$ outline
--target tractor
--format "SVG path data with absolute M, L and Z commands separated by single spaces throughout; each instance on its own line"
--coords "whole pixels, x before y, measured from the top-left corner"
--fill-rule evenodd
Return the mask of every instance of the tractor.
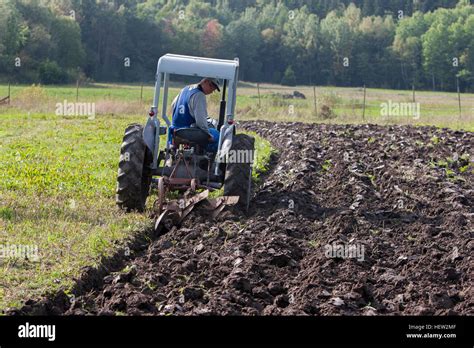
M 193 204 L 207 196 L 203 191 L 210 192 L 223 188 L 223 197 L 217 202 L 212 202 L 213 208 L 222 210 L 224 204 L 238 204 L 241 208 L 248 209 L 251 195 L 252 167 L 254 148 L 254 138 L 248 135 L 236 132 L 234 120 L 239 63 L 238 58 L 231 60 L 214 59 L 181 55 L 167 54 L 158 60 L 153 102 L 145 126 L 138 124 L 131 124 L 126 128 L 121 148 L 117 181 L 116 202 L 119 207 L 127 211 L 144 211 L 151 187 L 156 187 L 158 198 L 153 206 L 158 216 L 173 208 L 182 217 L 187 214 Z M 207 152 L 206 147 L 208 140 L 207 134 L 199 128 L 174 128 L 167 114 L 169 80 L 171 74 L 195 77 L 215 78 L 222 82 L 222 86 L 218 121 L 216 127 L 220 134 L 217 153 Z M 186 194 L 185 198 L 188 202 L 177 208 L 175 203 L 169 203 L 169 196 L 176 192 Z M 158 116 L 160 97 L 162 95 L 161 108 L 161 122 Z M 228 156 L 234 152 L 239 154 L 246 153 L 252 156 Z M 201 197 L 197 199 L 192 199 L 190 193 Z M 160 141 L 165 143 L 160 146 Z

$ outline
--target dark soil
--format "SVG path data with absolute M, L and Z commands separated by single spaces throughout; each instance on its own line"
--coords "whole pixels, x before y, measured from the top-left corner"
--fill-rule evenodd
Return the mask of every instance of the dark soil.
M 103 284 L 76 298 L 64 314 L 200 315 L 431 315 L 474 314 L 471 273 L 474 230 L 474 134 L 426 127 L 360 125 L 356 126 L 334 126 L 291 123 L 247 122 L 242 127 L 269 139 L 280 151 L 271 170 L 257 189 L 248 216 L 227 212 L 215 222 L 195 213 L 179 227 L 156 239 L 121 271 L 104 276 Z M 351 257 L 327 257 L 326 245 L 364 246 L 363 259 Z

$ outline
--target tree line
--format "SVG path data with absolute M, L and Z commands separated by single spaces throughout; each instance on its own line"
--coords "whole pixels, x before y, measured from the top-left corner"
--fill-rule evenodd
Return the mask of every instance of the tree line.
M 304 84 L 377 87 L 403 89 L 415 87 L 419 89 L 454 90 L 458 82 L 464 91 L 474 90 L 474 8 L 469 0 L 258 0 L 58 0 L 0 0 L 0 79 L 4 81 L 55 83 L 69 83 L 79 78 L 100 81 L 119 81 L 128 82 L 149 81 L 154 78 L 157 59 L 165 53 L 172 53 L 232 59 L 239 56 L 241 64 L 240 79 L 245 81 L 279 83 L 289 85 Z

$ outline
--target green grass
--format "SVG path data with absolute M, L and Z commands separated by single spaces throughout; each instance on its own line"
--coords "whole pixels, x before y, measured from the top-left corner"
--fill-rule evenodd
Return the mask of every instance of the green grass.
M 267 172 L 269 168 L 270 161 L 272 154 L 274 154 L 276 150 L 272 147 L 269 141 L 265 139 L 260 137 L 254 132 L 245 132 L 248 134 L 256 138 L 255 145 L 255 154 L 253 166 L 253 170 L 252 174 L 253 178 L 256 183 L 260 183 L 261 175 Z
M 66 119 L 51 115 L 33 115 L 26 118 L 18 114 L 2 114 L 0 118 L 0 129 L 9 131 L 8 135 L 0 137 L 0 245 L 36 245 L 39 250 L 39 262 L 20 260 L 14 257 L 0 260 L 0 308 L 18 305 L 21 299 L 38 296 L 59 287 L 72 285 L 72 278 L 79 275 L 82 266 L 95 265 L 102 255 L 110 253 L 116 246 L 116 242 L 144 229 L 150 222 L 146 216 L 137 214 L 123 214 L 116 209 L 114 201 L 114 191 L 120 145 L 124 127 L 134 121 L 140 121 L 143 117 L 99 117 L 92 121 L 86 118 Z

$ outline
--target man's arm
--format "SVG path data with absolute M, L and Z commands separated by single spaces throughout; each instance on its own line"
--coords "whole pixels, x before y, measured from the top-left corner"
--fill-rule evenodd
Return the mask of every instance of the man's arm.
M 194 117 L 195 121 L 196 127 L 201 129 L 205 131 L 210 136 L 207 119 L 208 118 L 207 111 L 207 104 L 205 95 L 202 93 L 196 93 L 190 98 L 189 103 L 190 114 Z

